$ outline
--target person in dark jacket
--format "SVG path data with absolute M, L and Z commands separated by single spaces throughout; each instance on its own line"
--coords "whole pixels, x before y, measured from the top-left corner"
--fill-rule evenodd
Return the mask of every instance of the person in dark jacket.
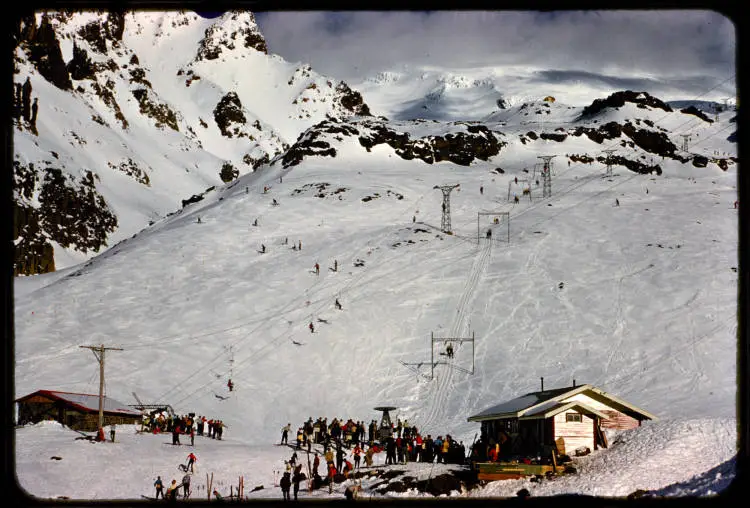
M 285 501 L 290 500 L 290 493 L 289 493 L 291 485 L 291 478 L 289 472 L 284 472 L 284 473 L 280 481 L 280 485 L 283 494 L 283 498 Z
M 340 444 L 337 448 L 336 457 L 336 467 L 337 471 L 341 471 L 345 455 L 343 449 L 341 445 Z
M 163 483 L 160 477 L 161 476 L 157 476 L 157 480 L 155 481 L 154 486 L 156 490 L 155 499 L 159 499 L 159 495 L 163 499 L 165 499 L 163 491 Z
M 185 499 L 189 498 L 190 494 L 190 487 L 191 475 L 187 473 L 186 473 L 182 480 L 183 492 L 183 496 Z
M 296 501 L 298 498 L 299 484 L 302 479 L 302 475 L 301 471 L 302 465 L 300 464 L 295 467 L 294 472 L 292 477 L 292 481 L 294 486 L 294 500 Z

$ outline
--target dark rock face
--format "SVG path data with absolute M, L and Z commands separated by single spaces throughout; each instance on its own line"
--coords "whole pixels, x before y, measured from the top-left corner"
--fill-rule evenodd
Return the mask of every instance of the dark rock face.
M 234 50 L 238 41 L 246 48 L 250 48 L 259 51 L 263 53 L 267 53 L 267 45 L 265 40 L 258 28 L 253 14 L 249 12 L 236 11 L 231 14 L 230 21 L 237 21 L 241 16 L 247 18 L 244 26 L 230 30 L 223 26 L 215 24 L 205 30 L 204 38 L 201 42 L 196 56 L 196 60 L 215 60 L 220 56 L 224 48 Z
M 319 139 L 323 133 L 313 127 L 301 135 L 298 139 L 284 154 L 282 158 L 283 167 L 286 168 L 299 164 L 305 156 L 326 156 L 335 157 L 337 152 L 328 142 Z
M 36 208 L 25 202 L 31 198 L 40 181 L 32 163 L 27 167 L 15 160 L 14 167 L 14 186 L 16 193 L 14 204 L 14 275 L 27 275 L 55 271 L 54 250 L 49 240 L 54 241 L 67 248 L 71 247 L 82 252 L 97 250 L 106 244 L 106 236 L 117 228 L 117 220 L 108 207 L 103 197 L 96 190 L 94 176 L 90 171 L 78 181 L 62 173 L 61 169 L 46 167 L 39 195 L 40 206 Z
M 606 139 L 612 139 L 620 136 L 622 131 L 621 126 L 615 122 L 610 122 L 603 125 L 596 129 L 578 126 L 570 135 L 579 136 L 584 134 L 593 141 L 600 144 Z
M 624 157 L 613 154 L 610 159 L 612 164 L 623 166 L 634 172 L 642 174 L 650 174 L 653 172 L 658 175 L 662 175 L 662 170 L 659 165 L 650 166 L 642 163 L 624 158 Z M 597 161 L 605 165 L 607 161 L 606 157 L 597 157 Z
M 562 142 L 567 138 L 567 134 L 547 133 L 543 133 L 539 135 L 543 139 L 548 140 L 552 140 L 558 142 Z
M 116 169 L 128 175 L 138 182 L 146 186 L 150 186 L 150 179 L 147 172 L 139 167 L 137 163 L 130 158 L 126 160 L 121 161 L 119 165 L 117 165 L 111 162 L 108 162 L 108 166 L 113 169 Z
M 222 98 L 214 109 L 214 118 L 223 136 L 230 138 L 241 133 L 240 128 L 245 125 L 247 120 L 242 110 L 242 105 L 236 93 L 230 92 Z
M 344 108 L 350 111 L 355 115 L 366 116 L 372 116 L 368 106 L 364 102 L 360 93 L 351 89 L 347 84 L 341 81 L 336 88 L 337 95 L 336 98 Z
M 708 158 L 705 157 L 700 155 L 695 155 L 692 160 L 692 162 L 693 166 L 701 168 L 706 167 L 708 163 Z
M 71 78 L 75 80 L 90 79 L 95 79 L 95 71 L 91 61 L 85 49 L 78 47 L 74 40 L 73 52 L 73 56 L 66 66 Z
M 648 152 L 667 157 L 677 158 L 675 153 L 677 149 L 664 132 L 657 132 L 644 129 L 638 129 L 629 122 L 622 126 L 622 132 L 632 139 L 634 143 L 644 150 Z
M 78 30 L 77 35 L 88 42 L 95 51 L 102 54 L 106 54 L 107 50 L 106 37 L 104 29 L 101 23 L 94 21 L 83 26 Z
M 713 121 L 709 118 L 701 111 L 692 105 L 688 107 L 680 110 L 680 113 L 693 115 L 709 123 L 713 123 Z
M 667 112 L 673 111 L 671 107 L 657 98 L 654 97 L 645 92 L 635 92 L 627 90 L 614 93 L 604 99 L 597 99 L 593 101 L 591 105 L 585 107 L 578 119 L 579 120 L 590 118 L 606 108 L 618 108 L 623 106 L 627 101 L 641 106 L 661 109 Z
M 154 119 L 157 128 L 162 128 L 166 126 L 176 131 L 179 131 L 176 114 L 165 104 L 158 103 L 150 99 L 148 90 L 144 88 L 132 90 L 133 96 L 138 100 L 140 112 L 145 115 Z
M 417 158 L 429 164 L 441 161 L 448 160 L 456 164 L 468 166 L 475 159 L 487 160 L 491 157 L 498 154 L 501 148 L 506 143 L 499 142 L 495 136 L 486 126 L 480 125 L 470 126 L 467 132 L 450 133 L 443 136 L 429 137 L 411 140 L 408 133 L 398 133 L 390 130 L 383 124 L 368 125 L 370 131 L 369 135 L 360 135 L 359 143 L 369 151 L 375 145 L 385 143 L 395 149 L 397 155 L 406 160 Z
M 106 244 L 107 233 L 113 232 L 117 226 L 117 220 L 108 207 L 103 197 L 96 191 L 93 174 L 88 171 L 78 184 L 78 189 L 67 184 L 73 178 L 65 177 L 60 169 L 47 168 L 40 196 L 41 209 L 44 221 L 51 238 L 66 248 L 71 246 L 85 253 L 90 249 L 97 250 Z
M 227 183 L 232 181 L 238 177 L 239 172 L 230 162 L 225 162 L 222 167 L 220 173 L 220 177 L 223 182 Z
M 532 131 L 528 131 L 530 132 L 526 133 L 526 136 L 531 139 L 534 140 L 538 139 L 538 137 L 536 133 Z
M 129 125 L 120 108 L 116 100 L 112 91 L 113 82 L 108 81 L 106 86 L 102 86 L 97 82 L 92 83 L 92 87 L 96 95 L 100 97 L 104 103 L 114 111 L 115 117 L 121 124 L 123 129 L 127 129 Z
M 42 18 L 38 28 L 27 27 L 24 31 L 26 37 L 21 44 L 28 51 L 29 59 L 35 66 L 41 75 L 48 81 L 63 90 L 69 90 L 73 88 L 67 68 L 62 55 L 57 37 L 46 13 Z M 33 15 L 30 20 L 33 25 Z

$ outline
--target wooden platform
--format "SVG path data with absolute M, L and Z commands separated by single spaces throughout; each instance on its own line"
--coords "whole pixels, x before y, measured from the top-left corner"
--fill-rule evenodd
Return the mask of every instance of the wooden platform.
M 489 462 L 485 463 L 475 463 L 474 468 L 477 471 L 479 480 L 494 480 L 517 479 L 526 476 L 545 475 L 549 472 L 553 472 L 555 468 L 551 465 L 542 465 L 519 463 L 497 462 Z

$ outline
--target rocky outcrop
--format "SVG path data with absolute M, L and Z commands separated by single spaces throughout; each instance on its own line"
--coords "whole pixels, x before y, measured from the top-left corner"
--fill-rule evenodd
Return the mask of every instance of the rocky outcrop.
M 337 86 L 335 100 L 339 102 L 344 109 L 352 112 L 352 114 L 362 116 L 372 116 L 368 106 L 364 102 L 360 92 L 351 89 L 346 83 L 342 81 Z
M 124 116 L 118 103 L 112 91 L 112 88 L 114 84 L 111 80 L 107 80 L 105 86 L 102 86 L 97 82 L 92 83 L 92 88 L 95 94 L 100 97 L 105 104 L 113 110 L 115 118 L 119 121 L 123 129 L 127 129 L 129 125 L 128 121 Z
M 68 72 L 71 78 L 75 80 L 91 79 L 95 79 L 95 71 L 91 61 L 86 50 L 78 46 L 74 40 L 73 51 L 73 56 L 66 66 Z
M 239 98 L 235 92 L 229 92 L 221 99 L 213 111 L 214 119 L 223 136 L 230 138 L 235 136 L 240 137 L 242 134 L 242 130 L 247 120 L 242 110 L 242 105 Z
M 693 115 L 709 123 L 713 123 L 713 121 L 709 118 L 701 111 L 694 106 L 690 106 L 682 109 L 679 111 L 684 114 L 688 114 Z
M 408 133 L 399 133 L 389 129 L 383 124 L 368 125 L 368 133 L 359 136 L 359 143 L 369 151 L 375 145 L 385 143 L 394 148 L 397 155 L 407 160 L 417 158 L 427 163 L 450 161 L 456 164 L 468 166 L 474 159 L 486 160 L 497 154 L 505 143 L 499 142 L 492 132 L 485 126 L 481 125 L 467 126 L 467 132 L 448 133 L 442 136 L 432 136 L 411 140 Z
M 236 49 L 238 45 L 267 54 L 267 43 L 258 28 L 253 14 L 248 11 L 233 11 L 223 15 L 219 20 L 205 31 L 204 37 L 201 41 L 196 56 L 196 60 L 216 60 L 225 49 L 232 50 Z
M 138 182 L 146 186 L 150 186 L 150 179 L 147 172 L 139 167 L 137 163 L 130 158 L 124 160 L 117 164 L 110 162 L 107 163 L 110 168 L 118 170 L 131 177 Z
M 651 166 L 635 161 L 626 158 L 618 155 L 612 155 L 609 162 L 613 165 L 618 165 L 623 166 L 634 172 L 642 174 L 652 174 L 662 175 L 662 169 L 658 164 Z M 607 164 L 607 157 L 597 157 L 597 161 L 603 164 Z
M 659 132 L 643 129 L 638 129 L 628 122 L 622 126 L 622 132 L 632 139 L 635 144 L 645 151 L 665 157 L 671 157 L 686 162 L 676 154 L 677 148 L 669 139 L 667 135 L 663 132 Z
M 591 105 L 585 107 L 577 120 L 581 120 L 590 118 L 606 108 L 618 108 L 624 106 L 626 102 L 633 103 L 642 108 L 657 108 L 669 112 L 673 111 L 671 107 L 657 98 L 654 97 L 645 92 L 635 92 L 627 90 L 614 93 L 604 99 L 597 99 L 593 101 Z
M 117 220 L 102 196 L 96 191 L 94 174 L 88 171 L 79 181 L 65 174 L 59 169 L 51 167 L 44 168 L 44 178 L 40 181 L 32 163 L 26 166 L 15 160 L 14 165 L 14 186 L 16 193 L 14 204 L 14 271 L 15 275 L 43 273 L 55 271 L 53 241 L 66 248 L 72 248 L 82 252 L 97 251 L 106 244 L 107 235 L 117 228 Z M 39 207 L 33 206 L 30 201 L 36 189 L 39 189 Z
M 284 169 L 298 164 L 307 156 L 323 156 L 336 157 L 337 151 L 326 141 L 321 139 L 326 132 L 325 128 L 329 126 L 334 122 L 328 121 L 324 121 L 319 124 L 309 129 L 299 136 L 297 140 L 284 154 L 281 160 Z
M 547 140 L 552 140 L 558 142 L 562 142 L 567 138 L 567 134 L 551 133 L 541 133 L 540 138 Z
M 140 113 L 155 120 L 155 126 L 161 129 L 165 127 L 169 127 L 175 131 L 180 131 L 177 122 L 177 117 L 173 110 L 165 104 L 156 102 L 155 100 L 151 99 L 149 90 L 145 88 L 141 88 L 130 91 L 138 101 Z
M 227 183 L 232 181 L 239 176 L 239 172 L 230 162 L 225 162 L 222 166 L 220 173 L 220 177 L 223 182 Z
M 613 139 L 620 136 L 622 132 L 621 126 L 615 122 L 610 122 L 595 129 L 586 127 L 578 126 L 573 132 L 569 133 L 574 136 L 580 136 L 584 134 L 593 141 L 600 144 L 606 139 Z
M 29 17 L 26 22 L 33 26 L 25 25 L 21 31 L 21 38 L 18 43 L 27 51 L 29 59 L 35 66 L 40 74 L 48 81 L 63 90 L 69 90 L 73 88 L 67 68 L 63 58 L 58 39 L 47 15 L 43 14 L 39 27 L 34 26 L 34 16 Z

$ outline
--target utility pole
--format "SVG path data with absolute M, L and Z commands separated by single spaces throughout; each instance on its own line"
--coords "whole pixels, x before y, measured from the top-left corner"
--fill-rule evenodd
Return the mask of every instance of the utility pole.
M 542 169 L 543 187 L 543 198 L 552 196 L 551 183 L 551 174 L 550 161 L 554 156 L 545 155 L 547 156 L 539 156 L 537 157 L 543 159 L 544 164 Z
M 440 189 L 443 194 L 442 213 L 441 230 L 447 234 L 452 234 L 451 228 L 450 207 L 450 192 L 454 189 L 460 186 L 460 184 L 451 185 L 434 186 L 433 189 Z
M 611 154 L 617 151 L 615 150 L 617 149 L 606 149 L 602 151 L 607 154 L 606 161 L 606 176 L 612 176 L 612 169 Z
M 104 382 L 105 350 L 124 350 L 120 348 L 105 347 L 103 344 L 99 346 L 78 346 L 81 348 L 86 348 L 91 349 L 98 361 L 100 366 L 100 376 L 99 399 L 99 422 L 98 426 L 100 430 L 103 429 L 103 425 L 104 419 L 103 414 L 104 392 Z
M 690 135 L 688 134 L 681 134 L 681 135 L 683 138 L 682 150 L 686 152 L 688 151 L 688 141 L 690 137 Z

